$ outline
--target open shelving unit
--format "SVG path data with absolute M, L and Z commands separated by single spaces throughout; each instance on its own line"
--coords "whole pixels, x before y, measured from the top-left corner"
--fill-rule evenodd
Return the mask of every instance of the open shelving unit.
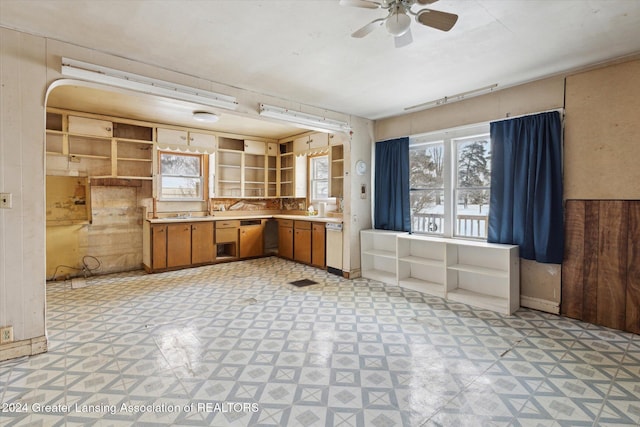
M 342 198 L 344 194 L 344 149 L 343 145 L 332 145 L 331 148 L 330 179 L 330 197 Z
M 293 142 L 288 142 L 280 145 L 280 150 L 279 185 L 279 197 L 294 197 L 295 193 L 295 159 L 293 151 Z
M 53 157 L 66 157 L 70 163 L 78 163 L 80 169 L 91 171 L 90 177 L 151 180 L 153 172 L 153 131 L 151 127 L 112 122 L 84 117 L 80 117 L 57 111 L 47 111 L 46 154 Z
M 405 288 L 441 297 L 453 301 L 506 314 L 514 313 L 520 307 L 519 249 L 517 245 L 494 244 L 472 240 L 441 238 L 378 230 L 362 230 L 361 235 L 362 267 L 362 276 L 398 285 Z M 392 262 L 396 263 L 394 270 Z
M 397 238 L 398 266 L 398 284 L 402 287 L 442 297 L 445 297 L 445 282 L 446 274 L 445 265 L 446 243 L 441 239 L 435 239 L 425 240 L 412 235 L 407 234 Z
M 408 234 L 403 232 L 399 232 L 378 230 L 361 230 L 361 276 L 389 284 L 397 285 L 397 266 L 396 239 L 399 235 Z

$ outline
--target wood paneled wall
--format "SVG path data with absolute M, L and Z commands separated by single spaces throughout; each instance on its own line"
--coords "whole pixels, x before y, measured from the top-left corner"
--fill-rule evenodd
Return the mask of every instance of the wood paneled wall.
M 562 270 L 562 292 L 561 313 L 566 316 L 617 329 L 640 333 L 640 201 L 610 200 L 568 200 L 565 206 L 565 257 Z

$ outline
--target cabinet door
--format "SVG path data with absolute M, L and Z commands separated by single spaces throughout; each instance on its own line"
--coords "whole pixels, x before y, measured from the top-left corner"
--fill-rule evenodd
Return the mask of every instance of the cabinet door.
M 297 198 L 302 198 L 307 196 L 307 155 L 301 156 L 295 156 L 295 191 L 294 196 Z
M 311 263 L 311 227 L 309 222 L 305 221 L 295 221 L 294 228 L 294 260 L 298 262 L 309 264 Z
M 157 142 L 161 144 L 180 145 L 188 145 L 187 131 L 161 128 L 157 128 L 157 134 L 156 138 Z
M 167 224 L 167 268 L 187 266 L 191 264 L 191 223 Z
M 154 270 L 163 269 L 167 268 L 167 237 L 166 233 L 167 225 L 155 224 L 151 226 L 151 269 Z
M 210 149 L 216 149 L 216 138 L 214 135 L 198 133 L 193 132 L 189 132 L 189 145 L 194 147 L 198 147 Z
M 312 225 L 312 255 L 311 264 L 318 267 L 324 268 L 325 264 L 325 223 L 315 223 L 315 221 Z
M 293 152 L 303 152 L 309 149 L 309 136 L 304 136 L 294 139 L 293 144 Z
M 284 258 L 289 259 L 293 259 L 293 228 L 290 226 L 285 226 L 279 223 L 278 232 L 278 255 Z
M 312 149 L 327 147 L 329 144 L 329 135 L 326 133 L 322 133 L 318 132 L 320 133 L 315 133 L 309 136 L 309 148 Z
M 84 135 L 89 135 L 103 137 L 112 137 L 113 133 L 113 122 L 82 117 L 70 116 L 68 118 L 68 129 L 69 133 Z
M 258 141 L 245 140 L 244 143 L 244 152 L 248 154 L 264 155 L 265 153 L 265 148 L 266 146 L 264 142 Z
M 263 255 L 263 225 L 251 225 L 249 226 L 242 226 L 240 229 L 240 258 L 254 257 Z
M 197 264 L 208 263 L 213 262 L 214 258 L 213 231 L 213 222 L 201 222 L 191 224 L 191 264 Z

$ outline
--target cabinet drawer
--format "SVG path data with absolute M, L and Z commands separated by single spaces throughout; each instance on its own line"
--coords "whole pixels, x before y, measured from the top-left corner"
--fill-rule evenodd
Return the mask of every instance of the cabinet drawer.
M 312 223 L 308 221 L 295 221 L 294 228 L 297 229 L 302 229 L 309 230 L 311 229 L 311 225 Z
M 278 219 L 278 225 L 281 227 L 285 227 L 292 228 L 293 226 L 293 220 Z
M 240 221 L 238 220 L 228 220 L 224 221 L 216 221 L 216 229 L 232 228 L 236 228 L 240 226 Z
M 238 228 L 224 228 L 222 229 L 216 229 L 216 243 L 229 242 L 236 242 L 238 238 Z

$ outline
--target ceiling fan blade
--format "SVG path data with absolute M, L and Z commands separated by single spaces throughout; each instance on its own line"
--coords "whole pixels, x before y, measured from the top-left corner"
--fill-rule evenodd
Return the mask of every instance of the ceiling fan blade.
M 419 23 L 443 31 L 449 31 L 454 26 L 458 19 L 458 15 L 440 11 L 428 9 L 424 9 L 417 12 L 416 19 Z
M 417 4 L 418 3 L 422 5 L 427 5 L 432 4 L 437 2 L 439 0 L 417 0 Z
M 395 48 L 401 48 L 406 46 L 412 43 L 413 41 L 412 35 L 411 33 L 411 29 L 410 29 L 402 35 L 397 37 L 394 37 L 394 40 Z
M 380 3 L 372 1 L 366 0 L 340 0 L 340 5 L 343 6 L 358 7 L 362 8 L 377 9 L 383 7 Z
M 351 36 L 355 38 L 361 38 L 367 35 L 377 28 L 377 27 L 381 26 L 386 19 L 387 18 L 380 18 L 368 23 L 368 24 L 352 33 Z

